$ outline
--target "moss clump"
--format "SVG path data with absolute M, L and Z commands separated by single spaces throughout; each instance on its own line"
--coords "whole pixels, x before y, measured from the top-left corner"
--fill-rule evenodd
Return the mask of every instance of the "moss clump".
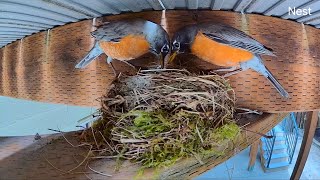
M 240 127 L 233 122 L 232 123 L 226 124 L 223 126 L 214 130 L 209 136 L 208 140 L 217 144 L 221 144 L 226 141 L 233 141 L 236 139 L 240 132 Z
M 131 131 L 136 133 L 136 137 L 133 138 L 147 138 L 155 136 L 159 133 L 164 132 L 168 130 L 173 126 L 171 122 L 167 119 L 167 115 L 163 112 L 147 112 L 139 110 L 134 110 L 125 114 L 121 117 L 119 121 L 121 121 L 129 117 L 134 117 L 132 122 L 129 122 L 130 126 L 126 127 L 129 131 L 128 130 L 127 134 Z

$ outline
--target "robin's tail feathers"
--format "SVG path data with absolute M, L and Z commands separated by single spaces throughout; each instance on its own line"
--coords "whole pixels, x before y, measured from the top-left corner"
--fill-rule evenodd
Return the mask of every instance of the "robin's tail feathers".
M 289 98 L 289 94 L 287 92 L 282 86 L 276 79 L 273 75 L 267 68 L 263 63 L 263 61 L 260 57 L 259 55 L 254 55 L 256 56 L 252 59 L 248 61 L 240 63 L 240 66 L 242 70 L 252 69 L 266 77 L 283 97 L 288 98 Z
M 271 52 L 273 52 L 273 49 L 266 46 L 263 47 Z
M 288 93 L 283 87 L 276 79 L 270 71 L 266 68 L 267 78 L 272 84 L 280 94 L 282 97 L 289 98 L 289 94 Z
M 265 54 L 267 55 L 274 56 L 277 56 L 273 53 L 273 49 L 269 48 L 270 47 L 262 46 L 267 50 L 269 51 Z
M 82 69 L 84 68 L 91 62 L 101 54 L 104 52 L 101 49 L 98 44 L 95 44 L 95 45 L 85 57 L 75 66 L 75 68 Z

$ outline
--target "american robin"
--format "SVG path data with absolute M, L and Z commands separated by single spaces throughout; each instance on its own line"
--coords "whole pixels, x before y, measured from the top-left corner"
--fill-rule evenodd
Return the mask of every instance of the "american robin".
M 210 63 L 224 67 L 230 67 L 232 68 L 217 70 L 220 71 L 232 71 L 224 76 L 229 76 L 248 69 L 252 69 L 266 77 L 283 97 L 287 98 L 290 96 L 287 92 L 266 67 L 263 63 L 260 55 L 266 55 L 275 56 L 270 48 L 268 48 L 243 32 L 228 25 L 208 23 L 198 24 L 186 26 L 176 32 L 173 37 L 172 44 L 172 54 L 169 59 L 168 63 L 170 63 L 178 53 L 190 53 Z
M 139 19 L 135 19 L 133 20 L 128 20 L 111 22 L 103 25 L 96 30 L 91 33 L 93 37 L 95 37 L 96 41 L 95 45 L 90 51 L 76 66 L 76 68 L 84 68 L 92 61 L 101 54 L 104 53 L 108 56 L 107 59 L 107 63 L 110 64 L 115 74 L 117 75 L 116 71 L 112 63 L 112 59 L 120 60 L 125 62 L 129 60 L 137 58 L 149 52 L 155 54 L 159 58 L 162 68 L 164 65 L 164 60 L 165 56 L 169 53 L 170 49 L 170 41 L 169 37 L 167 33 L 161 26 L 150 21 Z

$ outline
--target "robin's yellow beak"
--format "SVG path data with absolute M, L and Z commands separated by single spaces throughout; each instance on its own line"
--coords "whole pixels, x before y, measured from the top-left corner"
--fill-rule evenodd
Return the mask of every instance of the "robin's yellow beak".
M 168 63 L 171 63 L 175 58 L 178 53 L 177 52 L 173 52 L 175 53 L 171 54 L 170 59 L 169 57 Z
M 162 54 L 162 53 L 159 54 L 159 58 L 161 65 L 162 70 L 164 67 L 164 58 Z

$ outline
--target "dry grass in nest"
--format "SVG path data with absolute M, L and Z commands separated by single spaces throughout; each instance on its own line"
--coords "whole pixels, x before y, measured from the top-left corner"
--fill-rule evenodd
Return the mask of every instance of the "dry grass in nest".
M 101 120 L 96 123 L 93 128 L 94 130 L 87 134 L 94 134 L 88 140 L 92 141 L 100 151 L 96 155 L 107 155 L 110 157 L 115 157 L 132 160 L 136 162 L 141 163 L 142 167 L 152 167 L 167 166 L 184 157 L 195 156 L 201 163 L 201 159 L 205 156 L 220 155 L 227 146 L 229 142 L 234 140 L 239 135 L 240 129 L 234 122 L 235 100 L 235 95 L 233 90 L 225 79 L 217 75 L 205 75 L 201 76 L 190 73 L 184 70 L 147 70 L 139 72 L 136 76 L 122 76 L 114 82 L 108 94 L 101 98 L 102 106 L 101 110 L 102 114 Z

